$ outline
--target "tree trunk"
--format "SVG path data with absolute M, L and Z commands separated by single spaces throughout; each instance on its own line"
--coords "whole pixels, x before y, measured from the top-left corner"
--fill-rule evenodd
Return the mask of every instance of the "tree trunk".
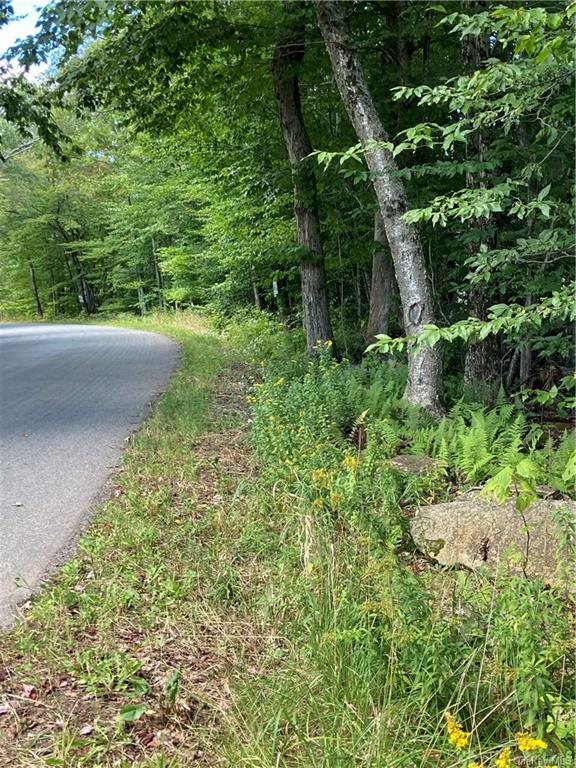
M 154 236 L 151 239 L 152 256 L 155 274 L 159 307 L 164 310 L 165 306 L 163 288 L 163 278 L 159 263 L 158 262 L 156 251 L 156 242 Z
M 87 314 L 94 314 L 96 311 L 96 300 L 91 286 L 84 274 L 82 263 L 76 253 L 71 252 L 70 254 L 76 275 L 77 283 L 80 295 L 82 299 L 82 305 Z
M 139 310 L 141 315 L 143 316 L 147 314 L 147 307 L 146 303 L 144 290 L 143 286 L 139 285 L 137 289 L 138 299 Z
M 527 340 L 522 346 L 520 352 L 520 372 L 519 372 L 521 384 L 529 384 L 531 378 L 532 366 L 532 344 Z
M 519 370 L 520 386 L 529 385 L 532 374 L 532 343 L 527 339 L 520 345 L 520 361 Z M 529 293 L 524 302 L 527 307 L 531 305 L 533 301 L 533 296 Z
M 70 261 L 66 253 L 65 252 L 64 258 L 72 289 L 74 292 L 75 297 L 75 301 L 80 312 L 83 310 L 83 299 L 80 282 L 77 274 L 73 271 L 71 266 Z
M 464 374 L 464 387 L 474 399 L 489 402 L 493 401 L 497 393 L 502 379 L 500 358 L 500 345 L 497 336 L 491 335 L 484 340 L 472 342 L 468 345 L 465 357 Z M 470 316 L 483 320 L 487 320 L 487 310 L 492 302 L 488 300 L 485 288 L 480 286 L 471 288 L 468 292 L 468 311 Z
M 333 337 L 325 286 L 325 274 L 317 200 L 316 179 L 310 161 L 305 159 L 312 151 L 301 108 L 297 69 L 304 56 L 303 29 L 295 27 L 277 44 L 272 61 L 272 72 L 282 131 L 292 169 L 294 188 L 294 208 L 298 242 L 306 251 L 300 262 L 300 270 L 302 294 L 303 322 L 306 335 L 308 353 L 312 355 L 318 342 L 332 341 Z
M 500 345 L 497 335 L 490 335 L 486 339 L 469 342 L 466 352 L 464 367 L 464 386 L 473 398 L 489 402 L 495 398 L 501 382 Z M 482 66 L 482 61 L 488 57 L 490 52 L 490 44 L 488 38 L 482 39 L 474 35 L 469 35 L 464 38 L 462 45 L 462 58 L 467 71 L 471 74 Z M 493 303 L 485 286 L 477 285 L 470 288 L 468 292 L 468 312 L 471 317 L 487 320 L 489 306 Z M 474 159 L 483 162 L 486 158 L 486 145 L 481 132 L 477 132 L 470 137 L 468 145 L 472 151 Z M 485 188 L 486 184 L 486 171 L 466 172 L 466 184 L 469 189 Z M 474 222 L 480 232 L 488 233 L 491 222 L 487 216 Z M 482 242 L 469 244 L 470 254 L 479 253 Z
M 52 310 L 54 315 L 58 315 L 60 312 L 60 293 L 57 287 L 57 282 L 54 271 L 50 264 L 48 268 L 49 272 L 49 281 L 50 285 L 49 294 L 49 300 L 52 306 Z
M 404 327 L 407 334 L 416 336 L 421 333 L 423 325 L 434 322 L 431 290 L 428 284 L 424 258 L 419 236 L 414 226 L 404 221 L 403 216 L 408 206 L 402 180 L 395 174 L 397 166 L 391 152 L 381 145 L 389 139 L 376 110 L 345 19 L 343 3 L 338 2 L 315 0 L 318 21 L 332 65 L 333 73 L 345 107 L 359 139 L 364 147 L 367 162 L 372 178 L 393 260 L 403 308 Z M 408 379 L 404 395 L 408 401 L 438 416 L 443 412 L 440 403 L 442 382 L 441 351 L 437 345 L 409 351 Z
M 36 306 L 36 312 L 37 316 L 42 318 L 44 315 L 42 306 L 39 294 L 35 271 L 32 261 L 29 261 L 29 266 L 31 281 L 32 288 L 35 302 Z
M 282 321 L 286 325 L 288 325 L 291 310 L 290 303 L 290 298 L 289 294 L 288 281 L 286 276 L 278 277 L 275 282 L 276 287 L 274 293 L 276 300 L 277 308 Z
M 394 265 L 387 251 L 387 240 L 383 221 L 379 210 L 374 216 L 374 234 L 375 248 L 373 257 L 369 315 L 365 336 L 366 345 L 373 343 L 377 334 L 387 334 L 394 279 Z
M 259 289 L 256 281 L 253 275 L 252 278 L 252 288 L 255 308 L 260 311 L 262 308 L 262 302 Z M 254 276 L 254 269 L 252 266 L 252 273 Z
M 519 360 L 520 360 L 521 350 L 520 346 L 517 345 L 514 349 L 509 366 L 508 371 L 505 382 L 506 393 L 510 393 L 511 391 L 513 382 L 516 374 L 516 370 Z

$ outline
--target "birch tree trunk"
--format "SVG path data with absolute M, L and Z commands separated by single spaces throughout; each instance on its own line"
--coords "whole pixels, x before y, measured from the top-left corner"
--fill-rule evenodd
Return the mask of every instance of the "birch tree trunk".
M 365 150 L 366 159 L 372 178 L 394 264 L 394 268 L 402 302 L 404 327 L 407 334 L 416 336 L 421 333 L 423 325 L 434 321 L 431 291 L 427 279 L 425 263 L 419 236 L 414 226 L 405 222 L 402 217 L 408 207 L 403 182 L 395 174 L 397 166 L 391 152 L 382 146 L 388 137 L 373 102 L 345 17 L 344 3 L 328 0 L 315 0 L 318 23 L 330 58 L 335 79 L 343 102 L 357 135 Z M 437 345 L 409 351 L 408 379 L 404 396 L 410 402 L 438 416 L 443 412 L 440 403 L 442 379 L 440 349 Z
M 365 336 L 366 345 L 373 343 L 377 334 L 386 334 L 388 330 L 389 315 L 394 284 L 394 265 L 387 251 L 387 239 L 381 214 L 379 210 L 375 215 L 374 222 L 374 235 L 375 247 L 372 264 L 369 316 Z
M 306 251 L 300 262 L 303 318 L 308 353 L 313 354 L 317 342 L 332 341 L 333 337 L 325 286 L 325 273 L 317 199 L 316 181 L 313 168 L 309 160 L 304 160 L 313 151 L 302 114 L 297 69 L 304 56 L 303 32 L 302 28 L 293 28 L 276 46 L 272 63 L 272 73 L 282 132 L 291 166 L 294 186 L 294 208 L 298 242 Z

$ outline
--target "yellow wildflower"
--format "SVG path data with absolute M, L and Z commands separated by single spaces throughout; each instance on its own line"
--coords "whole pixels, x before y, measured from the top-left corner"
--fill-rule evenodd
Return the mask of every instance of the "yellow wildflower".
M 246 401 L 250 403 L 252 403 L 256 402 L 256 397 L 255 397 L 251 395 L 247 395 L 246 397 Z
M 468 764 L 467 768 L 483 768 L 482 764 L 475 761 L 473 761 Z
M 511 747 L 506 747 L 501 751 L 499 756 L 495 760 L 495 764 L 496 768 L 512 768 L 511 755 Z
M 450 743 L 460 750 L 464 749 L 468 746 L 470 733 L 464 731 L 456 719 L 451 713 L 447 712 L 445 715 L 447 723 L 448 739 Z
M 548 747 L 548 743 L 540 739 L 534 738 L 525 732 L 520 732 L 515 734 L 515 739 L 518 746 L 519 750 L 523 752 L 541 750 L 546 750 Z
M 344 458 L 342 462 L 344 466 L 353 471 L 357 470 L 359 463 L 359 459 L 356 457 L 347 454 Z
M 330 502 L 333 506 L 337 506 L 342 496 L 338 493 L 332 492 L 330 494 Z
M 315 485 L 321 487 L 325 484 L 328 477 L 326 470 L 324 468 L 320 468 L 312 471 L 312 478 Z

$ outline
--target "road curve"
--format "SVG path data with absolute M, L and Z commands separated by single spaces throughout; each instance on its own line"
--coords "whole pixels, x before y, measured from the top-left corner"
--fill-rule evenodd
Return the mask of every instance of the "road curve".
M 126 440 L 146 412 L 150 403 L 165 387 L 178 361 L 178 345 L 160 334 L 98 326 L 33 324 L 1 324 L 0 329 L 0 626 L 7 627 L 11 623 L 15 606 L 27 598 L 45 574 L 70 552 L 113 468 L 117 466 Z

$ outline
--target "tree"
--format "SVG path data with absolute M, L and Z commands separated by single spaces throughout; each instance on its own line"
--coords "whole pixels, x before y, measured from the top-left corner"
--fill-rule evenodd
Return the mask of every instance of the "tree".
M 308 353 L 313 354 L 318 342 L 332 341 L 333 337 L 325 287 L 325 273 L 317 198 L 317 193 L 314 168 L 309 157 L 313 150 L 303 118 L 297 69 L 304 55 L 304 31 L 302 23 L 291 26 L 275 48 L 272 65 L 275 92 L 283 135 L 291 165 L 294 184 L 294 209 L 296 221 L 298 244 L 305 250 L 300 262 L 302 294 L 303 320 L 306 336 Z
M 369 315 L 365 335 L 365 341 L 368 346 L 375 342 L 378 334 L 388 334 L 389 317 L 394 285 L 394 266 L 388 252 L 388 244 L 383 220 L 379 210 L 374 217 L 374 254 L 372 262 L 372 268 Z
M 406 333 L 417 337 L 425 325 L 433 322 L 434 318 L 432 295 L 428 284 L 423 253 L 418 233 L 403 217 L 407 209 L 406 195 L 402 182 L 396 174 L 397 166 L 391 151 L 389 138 L 378 115 L 347 25 L 342 3 L 329 1 L 316 3 L 318 21 L 331 61 L 335 79 L 348 114 L 365 152 L 392 256 L 403 309 L 403 322 Z M 442 386 L 440 349 L 435 347 L 410 352 L 408 380 L 404 396 L 408 401 L 437 415 L 441 413 L 440 399 Z
M 209 100 L 211 90 L 220 91 L 222 68 L 231 65 L 242 79 L 241 68 L 249 56 L 260 58 L 263 47 L 276 32 L 274 23 L 265 28 L 265 40 L 240 6 L 228 9 L 212 3 L 181 3 L 170 0 L 160 8 L 143 4 L 135 8 L 87 2 L 81 6 L 68 2 L 57 2 L 43 11 L 40 33 L 22 46 L 23 61 L 34 61 L 42 58 L 47 50 L 58 43 L 64 46 L 65 57 L 71 58 L 87 35 L 97 34 L 100 38 L 79 57 L 70 60 L 59 73 L 60 91 L 75 88 L 85 105 L 103 104 L 112 105 L 129 113 L 131 121 L 141 128 L 173 132 L 174 126 L 171 117 L 176 114 L 179 122 L 185 113 L 200 118 L 200 109 L 186 100 L 200 92 L 202 101 Z M 297 234 L 301 255 L 300 259 L 303 317 L 309 352 L 320 341 L 333 339 L 325 288 L 324 268 L 313 167 L 303 160 L 312 150 L 303 121 L 298 81 L 294 68 L 302 57 L 298 43 L 292 44 L 293 30 L 287 30 L 286 45 L 278 42 L 272 66 L 283 131 L 293 172 Z M 254 79 L 254 60 L 249 62 Z M 224 95 L 230 99 L 230 90 Z
M 464 177 L 465 187 L 454 189 L 454 184 L 427 204 L 409 211 L 405 217 L 409 222 L 442 227 L 468 249 L 463 287 L 487 294 L 497 286 L 500 302 L 488 308 L 486 320 L 470 316 L 442 329 L 431 324 L 419 338 L 422 343 L 461 339 L 475 344 L 500 333 L 507 344 L 504 351 L 509 362 L 508 385 L 512 387 L 519 358 L 528 346 L 539 352 L 541 371 L 521 374 L 517 386 L 527 386 L 536 376 L 551 383 L 571 357 L 572 344 L 569 324 L 575 313 L 570 296 L 574 282 L 573 261 L 573 148 L 571 141 L 574 120 L 572 19 L 576 12 L 576 3 L 520 6 L 482 6 L 481 12 L 444 14 L 441 21 L 454 37 L 481 48 L 481 41 L 491 38 L 490 58 L 476 56 L 472 72 L 468 61 L 465 73 L 432 86 L 398 87 L 396 96 L 399 100 L 416 100 L 420 106 L 439 105 L 446 109 L 442 123 L 425 121 L 405 131 L 396 152 L 420 152 L 423 147 L 444 159 L 411 170 L 424 178 L 436 173 L 448 179 Z M 492 222 L 492 234 L 479 229 L 478 222 Z M 458 147 L 468 148 L 471 158 L 465 159 Z
M 464 366 L 464 386 L 473 397 L 489 400 L 494 399 L 501 382 L 499 341 L 494 335 L 482 340 L 471 340 L 467 347 Z M 462 57 L 465 71 L 469 74 L 477 72 L 489 57 L 491 52 L 490 34 L 465 36 L 462 41 Z M 487 170 L 480 170 L 487 160 L 486 139 L 479 130 L 468 138 L 468 158 L 477 163 L 478 171 L 469 170 L 466 174 L 466 183 L 468 188 L 473 189 L 485 188 L 487 181 Z M 468 289 L 468 314 L 486 321 L 490 300 L 490 293 L 486 286 L 478 284 Z M 480 251 L 482 243 L 489 245 L 489 240 L 494 241 L 494 222 L 486 216 L 474 221 L 478 232 L 478 239 L 468 242 L 468 250 L 473 255 Z M 471 7 L 473 3 L 467 1 L 463 7 Z

